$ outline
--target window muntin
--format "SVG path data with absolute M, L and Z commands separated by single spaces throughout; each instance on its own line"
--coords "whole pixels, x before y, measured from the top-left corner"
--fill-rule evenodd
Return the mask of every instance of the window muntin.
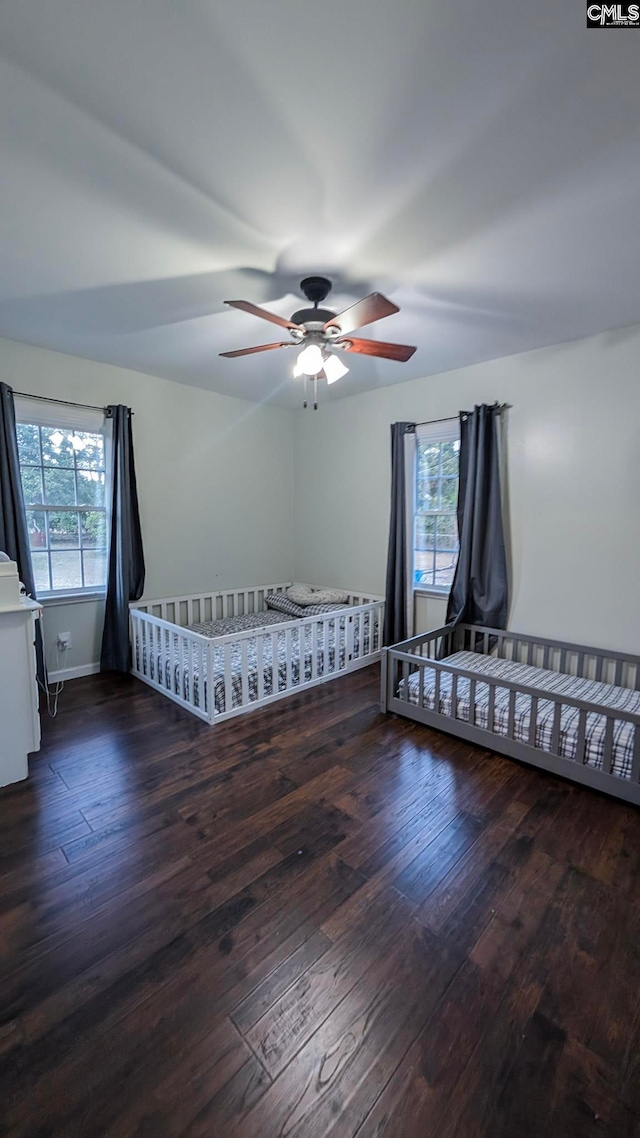
M 447 591 L 452 584 L 459 550 L 457 519 L 457 506 L 459 471 L 459 439 L 455 437 L 429 440 L 428 436 L 416 439 L 414 540 L 413 545 L 413 587 Z
M 105 449 L 103 433 L 19 421 L 17 428 L 19 457 L 36 591 L 39 596 L 103 591 L 106 585 L 107 543 L 107 526 L 105 492 Z

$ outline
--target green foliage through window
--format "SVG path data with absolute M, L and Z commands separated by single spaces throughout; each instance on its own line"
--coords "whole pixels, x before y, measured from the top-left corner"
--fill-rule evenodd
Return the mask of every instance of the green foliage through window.
M 431 442 L 425 441 L 417 443 L 415 500 L 416 506 L 414 529 L 414 586 L 431 588 L 446 588 L 452 584 L 458 553 L 457 505 L 459 472 L 459 440 Z
M 36 589 L 40 595 L 55 591 L 74 592 L 105 587 L 106 579 L 106 527 L 104 438 L 101 434 L 19 423 L 17 429 L 19 455 Z

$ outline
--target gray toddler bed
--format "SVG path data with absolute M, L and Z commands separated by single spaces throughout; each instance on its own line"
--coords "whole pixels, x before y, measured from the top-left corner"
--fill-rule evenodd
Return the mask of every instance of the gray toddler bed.
M 640 657 L 472 625 L 436 629 L 382 651 L 382 711 L 396 713 L 636 804 L 640 804 Z

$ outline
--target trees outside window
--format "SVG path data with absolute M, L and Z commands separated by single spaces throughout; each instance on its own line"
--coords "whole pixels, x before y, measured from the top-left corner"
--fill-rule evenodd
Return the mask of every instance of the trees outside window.
M 413 556 L 414 574 L 414 587 L 447 590 L 452 585 L 459 549 L 457 519 L 457 506 L 459 471 L 459 438 L 431 440 L 419 437 L 416 446 L 416 470 Z
M 103 591 L 106 584 L 107 524 L 105 494 L 105 451 L 104 434 L 21 422 L 17 426 L 18 446 L 35 582 L 38 595 Z

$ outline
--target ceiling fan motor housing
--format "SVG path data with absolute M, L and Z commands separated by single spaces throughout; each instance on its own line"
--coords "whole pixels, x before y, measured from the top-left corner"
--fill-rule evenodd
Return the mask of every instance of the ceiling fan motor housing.
M 327 278 L 319 276 L 311 276 L 304 279 L 300 282 L 300 286 L 301 290 L 307 299 L 315 305 L 321 303 L 328 295 L 332 288 L 332 282 Z
M 315 307 L 297 310 L 290 318 L 294 324 L 307 326 L 307 330 L 320 330 L 326 322 L 334 319 L 335 315 L 333 311 L 319 308 L 318 304 L 324 300 L 331 290 L 332 286 L 331 281 L 321 276 L 311 276 L 300 281 L 300 289 L 306 297 Z
M 335 313 L 329 310 L 314 307 L 312 308 L 299 310 L 292 315 L 291 319 L 294 324 L 303 325 L 310 325 L 317 324 L 320 329 L 326 322 L 334 319 Z

